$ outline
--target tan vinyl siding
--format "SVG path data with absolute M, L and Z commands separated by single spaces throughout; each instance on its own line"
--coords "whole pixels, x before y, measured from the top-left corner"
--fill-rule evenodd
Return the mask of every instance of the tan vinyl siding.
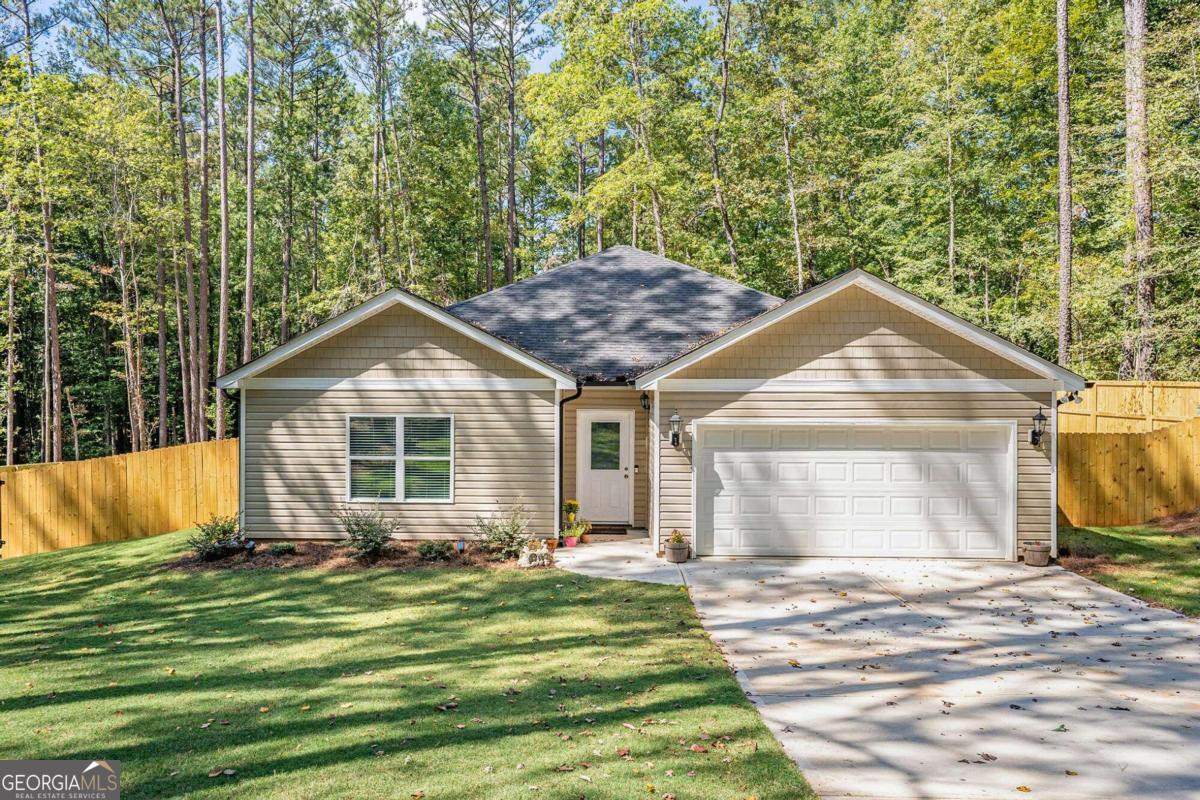
M 634 479 L 634 527 L 644 527 L 648 526 L 650 464 L 649 459 L 649 412 L 642 410 L 640 403 L 640 391 L 591 387 L 584 389 L 580 397 L 564 406 L 563 427 L 564 500 L 576 497 L 577 432 L 576 411 L 583 409 L 605 409 L 634 410 L 634 430 L 633 434 L 634 464 L 638 467 Z
M 1032 447 L 1028 442 L 1031 418 L 1039 408 L 1048 409 L 1055 398 L 1049 393 L 898 393 L 890 394 L 744 393 L 699 393 L 665 392 L 660 398 L 659 449 L 662 481 L 660 489 L 660 532 L 663 537 L 676 527 L 690 537 L 692 529 L 692 440 L 686 426 L 698 418 L 738 418 L 857 419 L 978 419 L 1015 420 L 1018 428 L 1017 541 L 1050 541 L 1052 532 L 1051 491 L 1053 476 L 1049 448 L 1055 434 L 1048 428 L 1041 448 Z M 668 419 L 676 409 L 684 421 L 683 442 L 679 449 L 670 447 Z
M 368 379 L 423 378 L 533 378 L 544 377 L 495 350 L 471 339 L 408 307 L 395 305 L 265 371 L 261 377 L 276 378 L 364 378 Z
M 680 379 L 782 378 L 787 379 L 936 379 L 959 378 L 1024 379 L 1042 377 L 864 289 L 855 286 L 846 289 L 700 361 L 670 377 Z
M 470 536 L 476 515 L 488 515 L 516 502 L 524 505 L 530 516 L 532 533 L 548 534 L 554 530 L 554 483 L 556 410 L 554 392 L 328 390 L 314 391 L 245 389 L 244 472 L 245 525 L 250 535 L 264 537 L 341 537 L 332 512 L 346 500 L 346 419 L 351 414 L 437 413 L 454 415 L 454 503 L 380 502 L 380 507 L 400 525 L 396 535 L 403 538 Z

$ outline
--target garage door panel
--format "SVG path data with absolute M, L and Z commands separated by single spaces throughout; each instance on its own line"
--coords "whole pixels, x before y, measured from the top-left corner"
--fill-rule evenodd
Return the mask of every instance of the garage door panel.
M 921 556 L 988 558 L 1011 557 L 1011 467 L 1007 454 L 1012 429 L 1000 426 L 835 426 L 748 427 L 702 433 L 701 464 L 697 498 L 699 552 L 730 555 Z

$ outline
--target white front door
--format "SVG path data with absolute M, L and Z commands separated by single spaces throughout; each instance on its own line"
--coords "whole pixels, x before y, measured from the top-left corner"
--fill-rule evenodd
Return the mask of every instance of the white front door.
M 633 476 L 632 471 L 634 411 L 581 409 L 577 413 L 577 491 L 581 517 L 595 522 L 614 523 L 632 523 Z
M 958 424 L 703 425 L 698 460 L 698 550 L 701 554 L 1011 559 L 1015 557 L 1013 518 L 1015 466 L 1013 432 L 1010 425 L 965 422 Z

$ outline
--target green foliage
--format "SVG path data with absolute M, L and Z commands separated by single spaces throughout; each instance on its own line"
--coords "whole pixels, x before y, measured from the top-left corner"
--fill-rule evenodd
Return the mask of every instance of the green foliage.
M 425 561 L 448 561 L 453 557 L 454 551 L 454 546 L 450 541 L 444 540 L 426 540 L 420 542 L 417 547 L 418 554 L 421 559 Z
M 347 546 L 356 558 L 366 561 L 375 560 L 388 549 L 394 529 L 394 525 L 379 507 L 366 505 L 345 505 L 334 514 L 348 539 Z
M 270 544 L 267 550 L 268 554 L 274 556 L 281 556 L 292 555 L 297 552 L 297 547 L 295 543 L 291 542 L 277 542 Z
M 245 540 L 240 531 L 238 518 L 234 516 L 216 516 L 206 522 L 198 523 L 195 532 L 187 539 L 188 545 L 195 555 L 203 560 L 216 560 L 239 552 L 245 547 Z
M 493 560 L 512 560 L 518 557 L 530 539 L 527 532 L 528 524 L 528 516 L 523 506 L 514 505 L 502 511 L 494 513 L 489 518 L 477 517 L 475 528 L 480 538 L 481 547 Z

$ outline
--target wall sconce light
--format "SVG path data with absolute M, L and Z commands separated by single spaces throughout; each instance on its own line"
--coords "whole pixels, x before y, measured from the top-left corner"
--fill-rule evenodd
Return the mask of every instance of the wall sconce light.
M 670 428 L 670 442 L 672 447 L 679 448 L 681 441 L 681 428 L 682 420 L 677 411 L 675 411 L 669 420 Z
M 644 411 L 649 411 L 651 408 L 651 401 L 649 396 L 647 392 L 643 392 L 640 397 L 640 402 L 641 406 Z
M 1033 426 L 1030 432 L 1030 436 L 1029 440 L 1031 445 L 1036 446 L 1040 445 L 1044 432 L 1047 418 L 1040 407 L 1037 412 L 1032 418 Z

